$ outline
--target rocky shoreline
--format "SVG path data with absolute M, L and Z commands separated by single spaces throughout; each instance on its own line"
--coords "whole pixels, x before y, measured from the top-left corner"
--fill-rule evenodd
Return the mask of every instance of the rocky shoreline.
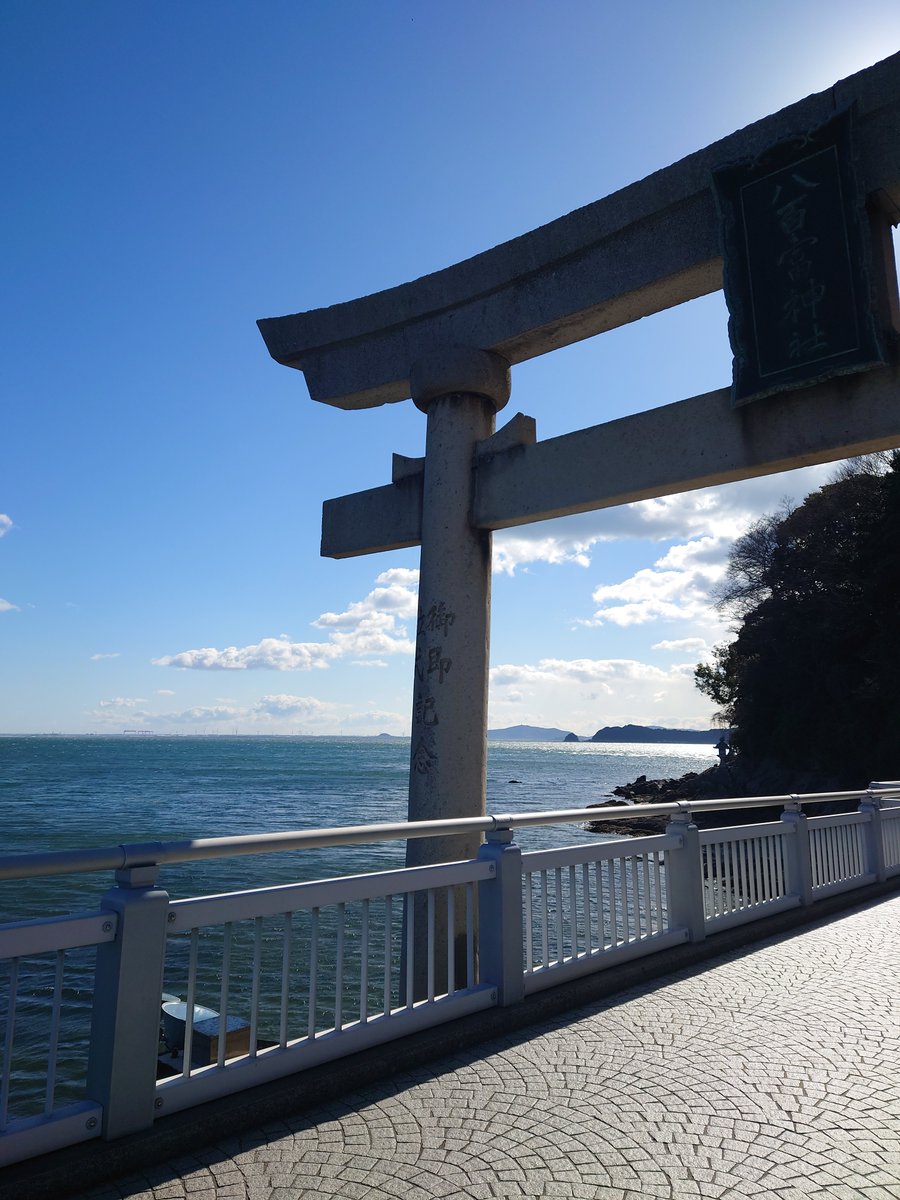
M 699 772 L 690 772 L 678 778 L 649 780 L 643 775 L 631 783 L 616 787 L 610 797 L 589 807 L 629 806 L 635 804 L 669 804 L 679 802 L 767 795 L 783 795 L 792 792 L 827 790 L 815 781 L 792 780 L 789 786 L 766 769 L 750 774 L 741 768 L 740 762 L 733 759 Z M 625 836 L 648 836 L 664 832 L 669 819 L 667 815 L 616 819 L 602 818 L 586 822 L 585 831 Z M 725 827 L 780 819 L 782 805 L 771 807 L 695 813 L 693 819 L 699 828 Z M 852 811 L 857 807 L 854 802 L 832 802 L 816 806 L 815 813 Z

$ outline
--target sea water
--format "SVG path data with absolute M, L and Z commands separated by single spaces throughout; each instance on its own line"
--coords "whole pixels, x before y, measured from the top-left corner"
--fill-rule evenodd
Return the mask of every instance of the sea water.
M 407 817 L 408 738 L 177 736 L 0 737 L 0 810 L 5 854 L 109 846 L 123 842 L 160 841 L 400 821 Z M 687 744 L 491 742 L 487 754 L 487 811 L 495 813 L 555 810 L 603 803 L 616 787 L 644 774 L 649 778 L 676 776 L 710 766 L 715 760 L 715 747 Z M 385 869 L 403 865 L 404 843 L 390 842 L 165 866 L 159 882 L 176 897 Z M 109 875 L 67 876 L 0 884 L 0 920 L 40 916 L 87 906 L 112 881 Z M 578 824 L 519 830 L 515 839 L 526 849 L 563 846 L 590 840 Z

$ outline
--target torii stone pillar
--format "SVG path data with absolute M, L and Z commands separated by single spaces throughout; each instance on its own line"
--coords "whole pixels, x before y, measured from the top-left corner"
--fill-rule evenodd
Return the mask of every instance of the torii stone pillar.
M 430 354 L 412 366 L 409 385 L 415 405 L 428 415 L 423 487 L 421 552 L 409 776 L 409 820 L 445 819 L 483 814 L 486 808 L 486 733 L 490 628 L 491 532 L 471 525 L 475 446 L 493 433 L 496 412 L 506 404 L 510 393 L 509 363 L 498 355 L 469 347 L 453 347 Z M 410 840 L 407 845 L 407 866 L 475 857 L 481 834 L 465 834 L 451 838 Z M 465 966 L 465 907 L 462 896 L 455 908 L 455 957 L 459 979 Z M 445 976 L 447 959 L 446 909 L 436 912 L 436 973 Z M 417 962 L 417 994 L 423 992 L 424 961 Z M 425 903 L 417 906 L 416 924 L 424 933 Z

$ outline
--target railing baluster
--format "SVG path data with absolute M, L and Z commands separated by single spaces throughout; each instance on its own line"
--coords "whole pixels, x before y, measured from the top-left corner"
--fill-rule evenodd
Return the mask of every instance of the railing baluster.
M 589 864 L 586 862 L 582 864 L 582 883 L 584 934 L 585 953 L 591 955 L 593 948 L 592 930 L 590 884 Z
M 775 899 L 779 896 L 776 871 L 778 854 L 778 836 L 769 834 L 763 840 L 762 846 L 763 852 L 763 865 L 766 888 L 766 894 L 769 899 Z
M 555 870 L 556 924 L 556 962 L 561 963 L 564 957 L 563 942 L 563 907 L 562 884 L 562 868 L 558 866 Z
M 60 1019 L 64 963 L 64 951 L 58 950 L 55 956 L 54 980 L 48 1053 L 47 1077 L 44 1110 L 45 1117 L 50 1116 L 54 1106 Z
M 723 916 L 729 911 L 729 894 L 726 879 L 726 868 L 727 850 L 724 842 L 720 841 L 716 846 L 716 862 L 717 866 L 716 875 L 716 916 Z
M 844 830 L 845 837 L 847 868 L 847 878 L 852 878 L 854 875 L 859 873 L 856 869 L 856 858 L 857 828 L 853 826 L 847 826 Z
M 414 948 L 416 943 L 415 932 L 415 894 L 408 891 L 405 895 L 406 932 L 406 1006 L 410 1011 L 414 1005 Z
M 834 828 L 837 863 L 837 879 L 842 881 L 848 877 L 847 849 L 847 831 L 846 827 L 838 826 Z
M 787 891 L 786 878 L 786 867 L 785 860 L 786 846 L 785 842 L 786 834 L 780 833 L 773 837 L 775 847 L 774 862 L 777 893 L 779 897 L 785 896 Z
M 829 828 L 829 882 L 834 882 L 840 879 L 840 873 L 838 849 L 839 839 L 837 835 L 839 830 L 833 828 Z
M 619 870 L 619 888 L 623 934 L 622 940 L 626 945 L 630 940 L 630 927 L 627 890 L 627 861 L 623 856 L 617 859 Z
M 735 908 L 735 890 L 732 867 L 733 867 L 732 846 L 731 841 L 723 840 L 723 856 L 725 887 L 723 894 L 723 904 L 725 912 L 732 912 Z
M 335 974 L 334 1027 L 338 1034 L 343 1028 L 343 998 L 344 964 L 345 920 L 345 902 L 339 902 L 337 906 L 337 922 L 336 945 Z
M 366 1024 L 368 1020 L 368 977 L 369 955 L 369 907 L 370 903 L 368 899 L 364 899 L 362 903 L 361 922 L 362 920 L 360 959 L 360 1007 L 359 1018 L 361 1024 Z
M 0 1130 L 6 1129 L 8 1121 L 8 1110 L 16 1015 L 18 996 L 18 983 L 20 959 L 16 957 L 10 960 L 9 997 L 6 1020 L 2 1072 L 2 1079 L 0 1079 Z
M 833 864 L 831 876 L 831 881 L 836 882 L 844 879 L 843 858 L 843 839 L 842 835 L 843 831 L 840 827 L 834 827 L 830 830 L 832 851 Z
M 447 994 L 451 995 L 456 991 L 455 978 L 455 890 L 452 886 L 446 889 L 447 895 L 447 915 L 446 930 L 447 952 Z
M 251 1013 L 249 1041 L 250 1039 L 249 1054 L 251 1058 L 256 1056 L 259 1019 L 261 980 L 261 961 L 263 920 L 260 916 L 254 919 L 254 941 L 252 973 Z
M 851 876 L 857 876 L 864 873 L 865 869 L 863 853 L 862 837 L 864 836 L 864 827 L 855 825 L 848 828 L 850 848 L 851 868 Z
M 631 855 L 631 868 L 632 902 L 635 940 L 640 940 L 641 936 L 640 902 L 638 878 L 638 868 L 636 855 Z
M 230 970 L 233 926 L 231 922 L 225 922 L 223 929 L 223 950 L 219 1008 L 220 1018 L 220 1032 L 217 1050 L 217 1064 L 220 1068 L 224 1065 L 226 1052 L 226 1035 L 228 1015 L 230 984 Z
M 393 929 L 393 896 L 389 893 L 385 898 L 384 964 L 383 1003 L 383 1012 L 386 1017 L 392 1012 L 392 989 Z
M 308 1038 L 313 1041 L 316 1037 L 317 1027 L 318 968 L 318 947 L 319 907 L 312 907 L 310 915 L 310 954 L 309 989 Z
M 534 934 L 533 927 L 533 876 L 531 872 L 525 872 L 523 876 L 524 917 L 525 937 L 525 971 L 527 975 L 533 974 L 534 968 L 533 938 Z
M 428 889 L 427 894 L 427 993 L 429 1002 L 433 1002 L 435 998 L 435 893 L 434 889 Z
M 610 945 L 615 947 L 618 943 L 618 928 L 614 862 L 611 857 L 607 862 L 610 929 Z
M 644 922 L 645 932 L 647 936 L 652 936 L 654 931 L 653 926 L 650 887 L 650 877 L 648 856 L 645 852 L 642 859 L 643 885 L 643 893 L 644 897 L 643 902 Z
M 715 874 L 716 878 L 715 891 L 715 916 L 721 916 L 727 912 L 726 903 L 725 860 L 725 850 L 724 845 L 721 841 L 715 844 Z
M 746 840 L 737 842 L 738 855 L 742 876 L 741 899 L 741 908 L 748 908 L 752 902 L 751 869 L 749 857 L 749 848 Z
M 290 988 L 290 975 L 293 913 L 287 911 L 284 915 L 284 923 L 282 950 L 282 972 L 279 1031 L 279 1043 L 282 1047 L 286 1046 L 288 1038 L 288 1015 Z M 225 1029 L 223 1021 L 222 1033 L 220 1037 L 220 1043 L 225 1041 Z
M 549 965 L 549 912 L 548 889 L 548 876 L 546 870 L 542 870 L 540 874 L 542 915 L 541 927 L 542 945 L 542 966 L 546 969 Z
M 663 906 L 661 871 L 661 850 L 654 852 L 654 879 L 657 909 L 658 930 L 662 931 L 665 926 L 667 930 L 669 925 L 668 914 L 668 905 Z
M 579 945 L 578 940 L 578 922 L 577 918 L 578 904 L 575 865 L 571 864 L 569 868 L 569 913 L 570 945 L 571 956 L 574 958 L 578 956 Z
M 748 851 L 752 858 L 750 869 L 752 880 L 751 893 L 754 906 L 760 903 L 761 898 L 765 898 L 765 894 L 761 874 L 761 867 L 759 839 L 754 837 L 748 845 Z
M 597 918 L 595 944 L 600 951 L 605 945 L 603 914 L 604 916 L 604 908 L 602 892 L 602 876 L 600 860 L 594 860 L 594 883 L 596 895 L 596 920 Z
M 185 1079 L 190 1076 L 193 1038 L 194 1010 L 196 999 L 196 977 L 199 936 L 199 929 L 195 927 L 190 931 L 190 945 L 188 979 L 185 1018 L 185 1031 L 183 1053 L 182 1075 Z
M 833 882 L 838 881 L 841 877 L 840 873 L 839 852 L 839 831 L 835 828 L 829 828 L 830 867 L 829 876 L 829 882 Z
M 467 987 L 471 989 L 475 987 L 475 944 L 474 921 L 474 884 L 470 882 L 466 884 L 466 924 L 467 946 Z

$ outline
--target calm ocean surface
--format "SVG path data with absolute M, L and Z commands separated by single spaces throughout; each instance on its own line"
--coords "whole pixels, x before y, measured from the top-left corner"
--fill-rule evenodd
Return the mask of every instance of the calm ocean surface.
M 406 739 L 218 737 L 34 737 L 0 737 L 0 814 L 3 820 L 5 854 L 111 845 L 124 841 L 165 840 L 403 820 L 405 816 L 409 745 Z M 488 812 L 552 810 L 600 802 L 617 786 L 638 776 L 665 777 L 708 766 L 715 759 L 714 747 L 684 745 L 490 742 L 488 761 Z M 159 883 L 175 897 L 245 889 L 403 866 L 404 844 L 396 842 L 173 865 L 163 868 Z M 14 1082 L 10 1114 L 29 1118 L 41 1111 L 45 1095 L 55 956 L 37 956 L 22 962 L 18 981 L 11 1066 Z M 65 952 L 55 1103 L 78 1099 L 83 1093 L 94 978 L 94 950 L 86 948 Z M 0 922 L 96 909 L 102 893 L 112 885 L 112 872 L 0 883 Z M 281 933 L 267 928 L 264 946 L 275 964 L 261 973 L 260 1029 L 276 1029 L 281 982 Z M 527 849 L 575 844 L 593 838 L 575 824 L 518 831 L 517 840 Z M 188 941 L 172 938 L 167 953 L 164 991 L 185 997 Z M 234 1013 L 246 1010 L 249 983 L 239 983 L 253 950 L 236 936 L 232 962 Z M 198 965 L 198 997 L 215 1004 L 220 988 L 221 950 Z M 8 963 L 0 963 L 0 1041 L 9 1027 L 6 1017 L 11 978 Z M 323 1028 L 333 1021 L 334 995 L 329 999 L 325 982 L 315 1010 Z M 320 964 L 327 982 L 330 961 L 328 910 L 323 910 Z M 304 980 L 299 977 L 292 1018 L 306 1028 Z M 356 981 L 346 975 L 345 1012 L 351 1012 Z M 354 942 L 354 915 L 346 914 L 348 946 Z
M 0 813 L 3 821 L 5 853 L 111 845 L 124 841 L 163 840 L 405 820 L 409 746 L 406 739 L 282 737 L 35 736 L 0 738 Z M 644 774 L 651 778 L 678 775 L 713 764 L 715 748 L 695 745 L 493 742 L 489 744 L 487 787 L 489 813 L 548 810 L 601 802 L 615 787 Z M 162 871 L 161 886 L 179 896 L 364 872 L 404 864 L 402 842 L 168 866 Z M 108 875 L 55 878 L 0 884 L 0 921 L 94 906 L 94 898 L 112 882 Z M 516 838 L 527 849 L 573 844 L 590 839 L 577 825 L 521 830 Z

